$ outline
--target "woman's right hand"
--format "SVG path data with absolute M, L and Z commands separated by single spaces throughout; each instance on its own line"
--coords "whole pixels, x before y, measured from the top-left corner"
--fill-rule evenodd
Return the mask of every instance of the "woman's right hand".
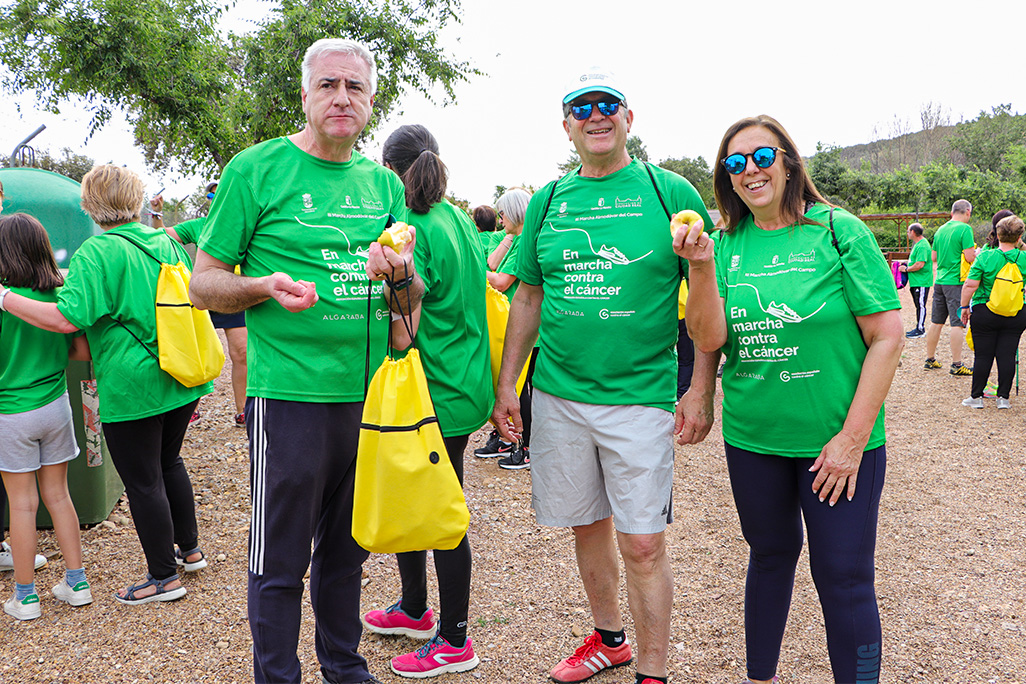
M 703 230 L 703 221 L 699 220 L 685 230 L 678 229 L 673 237 L 673 250 L 680 257 L 686 259 L 691 263 L 700 263 L 711 262 L 714 256 L 714 244 L 712 240 Z

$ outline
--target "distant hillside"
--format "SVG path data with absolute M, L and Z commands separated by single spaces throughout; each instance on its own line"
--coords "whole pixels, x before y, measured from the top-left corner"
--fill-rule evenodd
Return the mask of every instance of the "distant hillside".
M 904 164 L 915 170 L 934 161 L 948 161 L 959 164 L 965 160 L 963 155 L 950 149 L 948 141 L 955 131 L 955 126 L 938 126 L 932 129 L 901 135 L 894 138 L 840 148 L 840 159 L 853 170 L 861 169 L 864 162 L 868 162 L 870 171 L 874 173 L 885 173 L 899 169 Z

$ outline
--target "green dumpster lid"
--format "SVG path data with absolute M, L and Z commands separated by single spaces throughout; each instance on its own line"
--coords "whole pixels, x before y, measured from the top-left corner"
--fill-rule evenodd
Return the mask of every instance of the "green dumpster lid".
M 22 212 L 36 217 L 47 230 L 59 267 L 67 268 L 73 253 L 89 237 L 100 234 L 101 230 L 80 207 L 81 198 L 80 183 L 62 175 L 40 169 L 24 167 L 10 168 L 0 168 L 0 180 L 4 188 L 3 214 Z

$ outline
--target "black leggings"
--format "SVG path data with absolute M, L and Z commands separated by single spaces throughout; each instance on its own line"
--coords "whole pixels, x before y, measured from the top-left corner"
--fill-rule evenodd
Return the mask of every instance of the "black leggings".
M 982 397 L 993 365 L 996 358 L 998 373 L 998 383 L 997 396 L 1008 399 L 1015 372 L 1016 354 L 1020 338 L 1026 326 L 1026 306 L 1014 317 L 1003 316 L 993 313 L 983 302 L 972 307 L 970 324 L 974 346 L 974 361 L 971 394 L 973 398 Z
M 198 532 L 192 486 L 180 452 L 189 421 L 199 401 L 195 400 L 184 406 L 148 418 L 103 424 L 103 433 L 113 463 L 125 486 L 130 508 L 150 574 L 157 579 L 166 579 L 177 572 L 174 548 L 176 543 L 184 553 L 198 547 Z
M 521 445 L 527 449 L 530 445 L 530 441 L 532 421 L 532 414 L 533 376 L 535 365 L 539 350 L 536 346 L 532 351 L 529 360 L 529 364 L 524 386 L 520 394 L 520 407 L 523 430 Z
M 456 548 L 451 550 L 433 550 L 433 554 L 438 582 L 440 607 L 439 632 L 450 644 L 462 646 L 466 637 L 470 594 L 472 557 L 468 538 L 466 534 Z M 402 585 L 401 610 L 415 618 L 419 617 L 427 610 L 427 597 L 426 550 L 396 554 Z M 470 435 L 444 438 L 445 447 L 462 487 L 464 478 L 463 455 Z
M 802 517 L 808 530 L 810 566 L 824 615 L 829 656 L 836 683 L 877 682 L 880 668 L 881 628 L 874 586 L 874 555 L 879 503 L 884 480 L 886 453 L 884 446 L 865 452 L 859 469 L 855 496 L 850 502 L 844 493 L 835 506 L 820 502 L 811 485 L 817 474 L 807 471 L 815 459 L 783 457 L 755 453 L 725 445 L 730 480 L 743 534 L 750 547 L 745 603 L 745 620 L 748 678 L 767 681 L 775 675 L 790 604 L 796 567 L 803 545 Z

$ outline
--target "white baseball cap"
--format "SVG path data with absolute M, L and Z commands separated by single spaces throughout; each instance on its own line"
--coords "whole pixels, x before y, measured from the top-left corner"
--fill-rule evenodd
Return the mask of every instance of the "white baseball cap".
M 621 100 L 626 100 L 614 74 L 606 68 L 595 66 L 589 68 L 568 83 L 565 96 L 562 101 L 563 104 L 568 104 L 576 98 L 590 92 L 602 92 L 610 94 Z

